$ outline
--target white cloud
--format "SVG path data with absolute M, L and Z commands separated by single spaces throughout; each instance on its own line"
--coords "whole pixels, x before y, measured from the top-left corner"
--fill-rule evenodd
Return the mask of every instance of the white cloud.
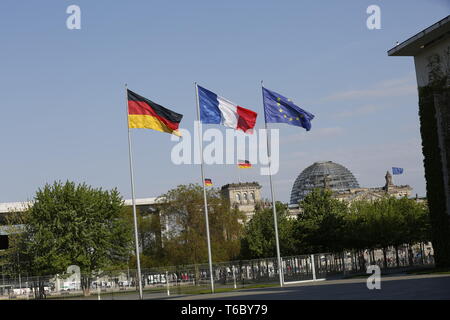
M 322 140 L 320 139 L 326 138 L 340 136 L 345 133 L 345 129 L 341 127 L 329 127 L 327 128 L 318 128 L 313 131 L 309 132 L 303 132 L 300 134 L 290 135 L 286 137 L 281 139 L 281 144 L 289 144 L 297 142 Z
M 379 106 L 373 105 L 366 105 L 359 107 L 349 110 L 341 111 L 334 114 L 338 117 L 346 118 L 356 116 L 364 115 L 374 113 L 377 111 L 387 108 L 387 106 L 377 105 Z
M 322 99 L 323 102 L 327 102 L 336 101 L 356 99 L 365 98 L 377 98 L 394 97 L 415 94 L 417 95 L 417 86 L 415 78 L 410 75 L 404 77 L 395 79 L 388 79 L 371 86 L 368 88 L 349 90 L 334 93 Z

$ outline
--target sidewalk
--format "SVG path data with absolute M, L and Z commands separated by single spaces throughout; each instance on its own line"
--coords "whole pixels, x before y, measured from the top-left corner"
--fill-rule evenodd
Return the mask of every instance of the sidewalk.
M 285 300 L 320 299 L 409 299 L 450 299 L 450 275 L 434 274 L 427 275 L 395 275 L 381 276 L 381 290 L 368 290 L 366 284 L 367 278 L 349 279 L 331 280 L 293 284 L 286 284 L 283 288 L 279 287 L 255 289 L 244 289 L 231 292 L 187 296 L 169 297 L 165 299 L 184 300 L 229 299 L 268 300 L 276 300 L 281 299 Z

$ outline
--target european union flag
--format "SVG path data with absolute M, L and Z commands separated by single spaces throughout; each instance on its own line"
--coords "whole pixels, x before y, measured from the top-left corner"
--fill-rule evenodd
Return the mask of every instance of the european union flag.
M 403 168 L 392 167 L 392 171 L 394 175 L 401 174 L 403 173 Z
M 291 100 L 273 91 L 271 91 L 263 87 L 263 99 L 265 115 L 265 119 L 266 123 L 286 123 L 291 125 L 303 127 L 308 131 L 311 129 L 311 121 L 314 117 L 314 115 L 302 109 L 298 106 L 294 104 Z

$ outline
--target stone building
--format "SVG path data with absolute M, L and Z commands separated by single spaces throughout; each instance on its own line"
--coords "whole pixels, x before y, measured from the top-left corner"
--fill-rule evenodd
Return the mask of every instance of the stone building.
M 21 225 L 8 225 L 8 216 L 14 213 L 19 213 L 24 212 L 28 208 L 33 205 L 33 201 L 23 201 L 25 202 L 20 202 L 0 203 L 0 238 L 2 243 L 8 243 L 8 240 L 3 240 L 3 237 L 8 237 L 13 233 L 18 232 L 25 226 Z M 148 218 L 151 214 L 159 214 L 161 202 L 158 198 L 155 197 L 151 198 L 143 198 L 135 199 L 136 207 L 138 211 L 142 215 L 144 219 Z M 124 205 L 127 207 L 132 207 L 132 201 L 133 200 L 129 199 L 124 201 Z M 160 231 L 164 232 L 165 230 Z
M 350 202 L 358 200 L 371 200 L 371 201 L 379 199 L 385 196 L 389 196 L 399 198 L 406 197 L 410 197 L 412 189 L 409 185 L 395 185 L 393 182 L 392 176 L 388 170 L 385 176 L 386 183 L 383 187 L 373 188 L 360 188 L 350 189 L 334 193 L 333 196 L 334 198 L 345 201 Z
M 450 261 L 450 15 L 449 15 L 388 51 L 388 56 L 403 56 L 414 57 L 414 61 L 419 97 L 419 115 L 424 161 L 425 176 L 427 183 L 427 199 L 430 211 L 432 230 L 433 243 L 436 253 L 436 265 L 440 267 L 450 267 Z
M 246 215 L 247 221 L 252 217 L 255 212 L 256 205 L 262 203 L 261 194 L 261 185 L 256 182 L 246 182 L 244 183 L 233 183 L 222 186 L 221 191 L 223 197 L 229 200 L 232 207 L 236 207 Z
M 385 185 L 381 187 L 376 187 L 372 188 L 366 187 L 360 187 L 358 182 L 350 170 L 339 164 L 329 161 L 322 161 L 313 164 L 302 171 L 297 178 L 294 183 L 291 194 L 291 202 L 289 206 L 289 211 L 291 218 L 301 213 L 299 202 L 304 199 L 309 192 L 316 188 L 324 188 L 332 191 L 332 196 L 336 199 L 350 203 L 359 200 L 369 200 L 371 201 L 379 199 L 385 196 L 392 196 L 397 198 L 406 197 L 410 197 L 412 189 L 409 185 L 395 185 L 391 174 L 388 171 L 385 176 Z
M 297 177 L 292 188 L 290 202 L 291 205 L 298 205 L 300 201 L 304 199 L 308 193 L 309 193 L 314 189 L 324 187 L 324 183 L 327 183 L 326 187 L 331 189 L 334 192 L 344 191 L 348 189 L 359 188 L 359 185 L 352 172 L 342 165 L 329 161 L 323 161 L 319 162 L 316 162 L 304 169 Z

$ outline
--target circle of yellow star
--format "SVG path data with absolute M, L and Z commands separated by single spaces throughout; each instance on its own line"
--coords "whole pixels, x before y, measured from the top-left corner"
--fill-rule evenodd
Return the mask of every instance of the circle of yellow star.
M 287 118 L 287 115 L 284 115 L 284 118 Z
M 280 107 L 279 112 L 283 112 L 283 111 Z

